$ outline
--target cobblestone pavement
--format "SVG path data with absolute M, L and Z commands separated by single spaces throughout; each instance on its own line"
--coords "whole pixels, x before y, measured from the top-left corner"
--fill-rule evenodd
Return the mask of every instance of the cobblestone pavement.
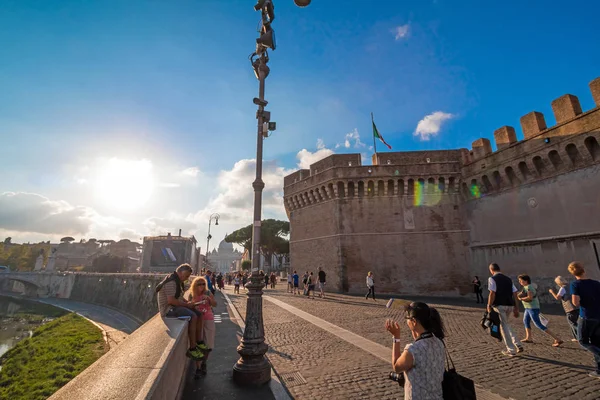
M 359 297 L 326 293 L 326 299 L 308 299 L 302 296 L 293 296 L 281 288 L 265 290 L 264 311 L 265 336 L 270 348 L 268 356 L 278 374 L 300 372 L 307 384 L 287 384 L 288 388 L 296 399 L 391 399 L 402 398 L 398 386 L 386 378 L 391 368 L 390 364 L 277 306 L 267 299 L 271 297 L 389 348 L 391 357 L 391 340 L 384 328 L 385 318 L 394 318 L 401 322 L 401 311 L 385 309 L 385 299 L 376 302 Z M 551 347 L 552 340 L 534 327 L 534 344 L 526 345 L 526 350 L 519 357 L 509 358 L 500 354 L 504 346 L 490 337 L 479 325 L 483 308 L 463 300 L 439 299 L 423 299 L 438 308 L 446 325 L 448 336 L 446 342 L 459 372 L 472 379 L 479 385 L 506 398 L 520 399 L 562 399 L 585 400 L 600 399 L 600 380 L 588 376 L 593 364 L 591 354 L 570 341 L 570 331 L 564 315 L 556 308 L 543 306 L 552 328 L 566 343 L 559 349 Z M 233 295 L 231 290 L 226 291 L 241 315 L 245 315 L 245 295 Z M 521 319 L 513 319 L 513 326 L 521 337 L 525 337 Z M 404 342 L 410 340 L 407 328 L 402 330 Z

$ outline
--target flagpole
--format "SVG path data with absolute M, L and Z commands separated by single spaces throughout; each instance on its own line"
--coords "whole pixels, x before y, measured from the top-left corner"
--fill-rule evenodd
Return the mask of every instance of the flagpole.
M 374 150 L 376 158 L 377 164 L 378 164 L 377 156 L 376 141 L 375 135 L 374 132 L 374 119 L 373 114 L 371 111 L 372 123 L 373 136 L 374 146 Z

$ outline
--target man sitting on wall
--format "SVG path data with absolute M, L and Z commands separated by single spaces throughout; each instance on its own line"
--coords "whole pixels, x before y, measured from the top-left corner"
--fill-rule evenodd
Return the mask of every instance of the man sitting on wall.
M 184 286 L 184 282 L 188 280 L 192 272 L 192 267 L 188 264 L 182 264 L 177 267 L 176 271 L 166 277 L 156 287 L 159 312 L 163 318 L 174 318 L 185 317 L 189 318 L 188 332 L 189 340 L 189 348 L 187 352 L 187 356 L 196 360 L 202 359 L 204 355 L 201 346 L 205 346 L 200 343 L 202 339 L 203 325 L 202 313 L 196 310 L 194 304 L 185 300 L 183 296 L 185 291 Z

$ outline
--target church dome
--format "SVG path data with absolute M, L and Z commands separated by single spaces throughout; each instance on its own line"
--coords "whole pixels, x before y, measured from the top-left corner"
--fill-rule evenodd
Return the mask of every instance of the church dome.
M 233 244 L 227 242 L 223 239 L 220 243 L 219 245 L 218 252 L 221 253 L 231 253 L 234 251 Z

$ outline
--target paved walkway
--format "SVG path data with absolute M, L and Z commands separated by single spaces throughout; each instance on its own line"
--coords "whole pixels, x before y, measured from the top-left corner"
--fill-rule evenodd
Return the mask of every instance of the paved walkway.
M 391 340 L 383 326 L 385 318 L 401 319 L 401 311 L 386 309 L 384 299 L 377 302 L 347 295 L 327 294 L 326 299 L 310 299 L 285 293 L 285 288 L 265 290 L 264 312 L 265 334 L 271 348 L 268 355 L 275 369 L 296 399 L 344 398 L 349 399 L 390 399 L 401 398 L 398 387 L 386 378 L 390 370 Z M 535 343 L 526 347 L 526 351 L 522 356 L 510 359 L 499 354 L 503 347 L 486 334 L 478 325 L 484 308 L 461 300 L 426 299 L 438 308 L 446 324 L 448 335 L 447 343 L 459 372 L 473 379 L 482 389 L 478 398 L 549 399 L 600 399 L 600 380 L 588 377 L 587 373 L 592 370 L 591 355 L 569 340 L 569 330 L 565 317 L 558 312 L 549 316 L 552 328 L 568 342 L 561 349 L 551 348 L 551 340 L 538 331 L 534 331 Z M 240 313 L 245 314 L 245 295 L 233 295 L 229 289 L 227 293 Z M 513 324 L 520 336 L 524 334 L 520 319 Z M 403 340 L 408 341 L 408 329 L 403 330 Z M 294 381 L 287 381 L 288 376 L 293 377 Z

